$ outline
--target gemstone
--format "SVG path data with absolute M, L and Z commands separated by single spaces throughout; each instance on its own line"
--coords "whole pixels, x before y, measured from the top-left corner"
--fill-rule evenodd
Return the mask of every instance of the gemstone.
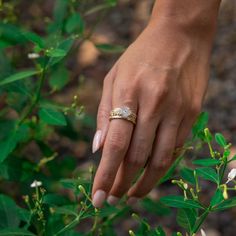
M 122 110 L 122 115 L 127 118 L 128 117 L 131 115 L 131 110 L 127 107 L 123 107 Z

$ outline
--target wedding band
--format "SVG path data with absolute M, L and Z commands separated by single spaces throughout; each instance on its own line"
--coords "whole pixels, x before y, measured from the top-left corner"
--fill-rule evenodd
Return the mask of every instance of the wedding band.
M 134 124 L 136 124 L 136 119 L 137 117 L 135 113 L 133 112 L 132 111 L 129 107 L 123 106 L 125 107 L 119 107 L 112 110 L 111 110 L 109 119 L 111 120 L 114 119 L 124 119 L 133 123 Z

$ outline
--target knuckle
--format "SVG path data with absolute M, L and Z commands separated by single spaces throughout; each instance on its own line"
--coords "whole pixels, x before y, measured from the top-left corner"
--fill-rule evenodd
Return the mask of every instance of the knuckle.
M 111 171 L 107 170 L 105 171 L 101 174 L 100 179 L 101 183 L 106 184 L 108 186 L 112 184 L 114 179 L 114 173 Z
M 156 163 L 153 163 L 153 164 L 152 168 L 157 171 L 161 170 L 165 170 L 169 168 L 171 164 L 171 162 L 170 158 L 166 158 L 164 159 L 163 159 Z
M 160 101 L 159 102 L 163 101 L 163 98 L 164 100 L 167 96 L 169 92 L 169 87 L 167 85 L 163 85 L 158 89 L 157 90 L 155 96 L 156 101 Z
M 167 86 L 162 86 L 162 88 L 156 89 L 157 88 L 152 88 L 152 91 L 147 94 L 153 95 L 151 96 L 155 99 L 153 99 L 151 104 L 148 109 L 149 109 L 149 113 L 148 111 L 150 117 L 149 118 L 151 119 L 155 117 L 156 117 L 158 111 L 159 111 L 162 104 L 165 100 L 168 95 L 168 90 L 169 90 Z
M 172 119 L 167 122 L 169 122 L 168 125 L 170 128 L 174 129 L 178 128 L 179 124 L 179 120 L 177 119 Z
M 127 149 L 128 144 L 127 144 L 126 140 L 122 134 L 118 131 L 114 132 L 110 135 L 108 142 L 110 149 L 112 149 L 112 150 L 117 152 L 121 152 Z
M 127 155 L 127 159 L 126 163 L 127 165 L 131 165 L 135 167 L 140 168 L 144 167 L 146 159 L 148 155 L 148 151 L 149 151 L 147 146 L 146 141 L 144 137 L 138 137 L 135 143 L 135 144 L 132 145 L 130 150 L 129 151 Z
M 182 110 L 184 106 L 184 101 L 182 97 L 180 96 L 178 96 L 175 101 L 175 106 L 178 110 Z
M 147 148 L 148 150 L 147 143 L 146 145 L 147 140 L 146 138 L 140 135 L 141 136 L 137 137 L 136 142 L 132 147 L 131 151 L 132 155 L 141 157 L 145 157 L 147 154 Z
M 140 168 L 144 167 L 145 163 L 144 159 L 143 158 L 139 158 L 135 156 L 131 157 L 130 157 L 125 160 L 125 164 L 128 166 L 131 166 L 136 168 Z
M 98 117 L 97 115 L 98 121 L 104 120 L 108 120 L 109 118 L 109 114 L 110 112 L 107 107 L 101 104 L 100 103 L 98 110 Z
M 122 87 L 118 90 L 117 99 L 123 101 L 123 103 L 129 105 L 129 104 L 133 104 L 133 101 L 137 90 L 136 85 L 132 84 L 131 84 L 127 87 Z
M 192 116 L 197 117 L 195 116 L 199 116 L 198 115 L 201 111 L 201 105 L 198 103 L 193 103 L 190 108 L 190 114 L 192 114 Z
M 154 162 L 153 163 L 152 165 L 153 169 L 158 170 L 164 170 L 168 169 L 171 165 L 173 160 L 173 158 L 169 151 L 163 151 L 162 156 L 161 154 L 162 158 L 159 158 L 158 161 Z M 166 155 L 163 155 L 164 154 Z

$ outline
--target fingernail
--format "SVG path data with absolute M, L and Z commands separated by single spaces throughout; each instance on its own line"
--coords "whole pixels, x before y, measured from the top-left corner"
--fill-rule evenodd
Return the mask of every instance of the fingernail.
M 109 195 L 107 199 L 107 202 L 111 205 L 115 205 L 119 202 L 120 198 L 117 197 L 112 195 Z
M 133 205 L 137 203 L 139 199 L 140 198 L 134 197 L 130 197 L 129 199 L 128 197 L 127 204 L 129 205 Z
M 101 130 L 97 130 L 94 136 L 92 148 L 92 152 L 94 153 L 100 148 L 101 138 L 102 133 Z
M 106 195 L 105 191 L 101 190 L 97 190 L 94 195 L 93 198 L 92 202 L 94 207 L 97 208 L 101 208 L 103 204 L 104 200 L 105 202 Z

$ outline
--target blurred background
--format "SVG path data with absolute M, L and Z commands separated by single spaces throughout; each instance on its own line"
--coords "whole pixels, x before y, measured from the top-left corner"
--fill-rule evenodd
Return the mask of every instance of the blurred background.
M 150 15 L 153 0 L 119 0 L 117 6 L 104 13 L 95 28 L 91 39 L 83 41 L 80 47 L 68 60 L 67 65 L 70 81 L 61 92 L 53 95 L 54 101 L 70 104 L 74 95 L 78 95 L 79 104 L 84 106 L 84 115 L 77 126 L 79 138 L 73 140 L 65 136 L 54 135 L 50 137 L 48 141 L 60 155 L 77 157 L 76 162 L 71 163 L 72 166 L 76 163 L 79 169 L 87 170 L 91 162 L 99 163 L 100 153 L 92 155 L 91 150 L 92 139 L 96 128 L 96 114 L 102 91 L 102 84 L 105 76 L 119 57 L 121 53 L 110 53 L 109 50 L 101 51 L 93 44 L 109 44 L 120 45 L 126 47 L 136 38 L 146 25 Z M 213 48 L 211 63 L 211 76 L 203 110 L 209 112 L 209 127 L 212 132 L 222 132 L 228 140 L 233 143 L 232 154 L 236 154 L 236 59 L 236 0 L 223 0 L 219 14 L 217 30 Z M 17 21 L 36 32 L 40 35 L 44 34 L 46 21 L 51 17 L 54 4 L 54 0 L 40 1 L 32 1 L 23 0 L 19 1 L 13 1 L 0 12 L 0 16 L 5 17 L 8 13 L 12 23 L 17 23 Z M 206 222 L 205 229 L 207 236 L 218 236 L 223 235 L 234 236 L 236 228 L 236 209 L 229 211 L 211 215 Z M 140 207 L 136 206 L 135 210 L 139 212 L 148 219 L 151 225 L 160 224 L 164 225 L 167 231 L 175 230 L 177 227 L 174 223 L 174 216 L 162 217 Z M 116 230 L 118 235 L 127 235 L 126 231 L 136 223 L 128 218 L 117 223 Z M 155 199 L 162 195 L 175 191 L 175 188 L 171 187 L 167 184 L 159 189 L 154 189 L 150 194 L 151 198 Z M 31 62 L 23 57 L 17 61 L 19 68 L 28 66 Z M 37 148 L 33 144 L 27 148 L 27 153 L 37 157 Z M 232 161 L 231 168 L 236 168 L 236 164 Z M 88 21 L 95 22 L 92 16 Z M 6 189 L 3 184 L 0 189 Z M 86 221 L 84 227 L 86 230 Z

